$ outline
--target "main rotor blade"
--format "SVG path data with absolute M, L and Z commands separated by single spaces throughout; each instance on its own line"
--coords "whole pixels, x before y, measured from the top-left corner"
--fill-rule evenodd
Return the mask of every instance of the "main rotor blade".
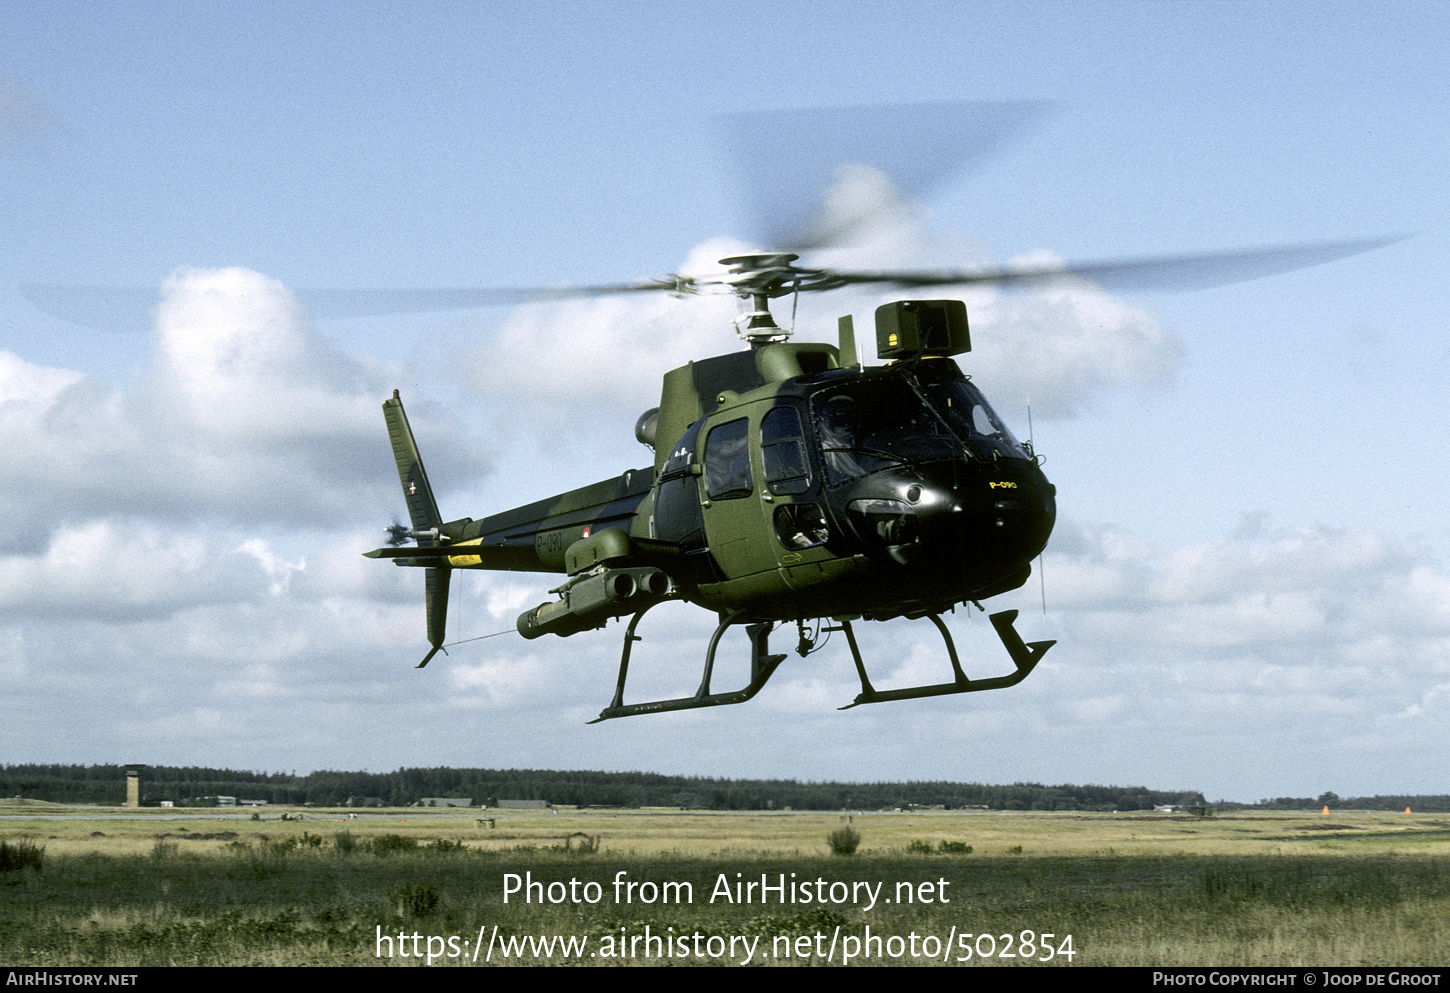
M 648 280 L 637 283 L 572 287 L 508 288 L 497 289 L 447 288 L 390 290 L 300 289 L 295 291 L 300 302 L 316 317 L 323 319 L 342 319 L 526 304 L 615 294 L 677 290 L 679 285 L 673 280 Z
M 32 284 L 19 284 L 18 290 L 22 297 L 39 310 L 59 319 L 84 327 L 100 330 L 131 332 L 144 331 L 148 325 L 146 317 L 156 305 L 159 292 L 154 288 L 136 287 L 65 286 Z
M 1039 101 L 970 101 L 754 112 L 718 115 L 715 120 L 725 148 L 742 177 L 756 237 L 771 249 L 797 251 L 841 242 L 873 219 L 870 204 L 826 205 L 825 196 L 842 177 L 841 167 L 856 166 L 879 170 L 899 192 L 916 201 L 959 171 L 987 162 L 1045 117 L 1052 104 Z
M 1366 252 L 1404 240 L 1408 234 L 1382 237 L 1250 250 L 1051 266 L 968 270 L 849 272 L 823 269 L 821 278 L 832 286 L 846 284 L 877 284 L 907 288 L 946 285 L 993 285 L 1024 286 L 1043 285 L 1069 278 L 1088 278 L 1110 290 L 1196 290 L 1248 281 L 1307 268 Z
M 624 284 L 594 286 L 484 289 L 462 288 L 408 289 L 295 289 L 299 301 L 316 319 L 333 320 L 499 306 L 637 292 L 669 291 L 688 292 L 688 281 L 673 278 Z M 150 314 L 158 303 L 159 291 L 155 288 L 102 286 L 65 286 L 38 284 L 20 284 L 19 294 L 39 310 L 74 324 L 99 330 L 136 331 L 145 330 L 144 316 Z

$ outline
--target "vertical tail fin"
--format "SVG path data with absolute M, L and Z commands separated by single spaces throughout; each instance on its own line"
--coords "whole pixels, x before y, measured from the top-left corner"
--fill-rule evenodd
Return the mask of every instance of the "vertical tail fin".
M 440 543 L 441 517 L 398 392 L 396 389 L 392 398 L 385 401 L 382 406 L 415 539 L 420 547 L 434 547 Z M 428 637 L 431 648 L 417 668 L 425 666 L 442 647 L 446 625 L 451 569 L 445 560 L 438 560 L 441 564 L 427 566 L 425 570 L 425 601 Z
M 394 454 L 412 525 L 415 532 L 424 532 L 439 528 L 442 523 L 418 449 L 397 390 L 392 398 L 384 402 L 383 409 Z M 419 543 L 431 548 L 437 537 L 431 540 L 420 538 Z

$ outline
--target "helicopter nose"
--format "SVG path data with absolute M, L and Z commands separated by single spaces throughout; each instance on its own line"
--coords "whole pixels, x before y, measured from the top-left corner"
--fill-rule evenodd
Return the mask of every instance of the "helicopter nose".
M 1055 503 L 1050 483 L 1043 486 L 1030 479 L 1020 479 L 1007 494 L 983 502 L 975 516 L 982 530 L 988 533 L 988 542 L 995 540 L 1004 547 L 1018 548 L 1025 562 L 1035 557 L 1045 545 L 1055 519 Z
M 912 503 L 893 498 L 867 497 L 852 499 L 847 505 L 847 514 L 853 528 L 867 544 L 885 551 L 889 557 L 900 564 L 907 564 L 920 552 L 922 533 L 918 511 Z
M 884 475 L 874 480 L 872 495 L 858 495 L 846 504 L 847 517 L 853 529 L 865 544 L 902 565 L 915 561 L 929 548 L 940 544 L 944 533 L 950 529 L 963 510 L 962 503 L 949 487 L 918 479 L 893 479 Z
M 979 467 L 946 463 L 916 467 L 912 473 L 879 472 L 850 494 L 844 508 L 850 527 L 868 551 L 902 565 L 927 565 L 934 562 L 943 575 L 966 569 L 969 584 L 990 584 L 992 573 L 1017 571 L 1041 551 L 1053 526 L 1055 507 L 1050 485 L 1024 470 L 1017 473 L 996 464 L 984 476 Z
M 997 563 L 997 567 L 1015 569 L 1034 558 L 1045 545 L 1055 519 L 1055 504 L 1047 483 L 1024 468 L 1016 472 L 998 465 L 990 469 L 991 479 L 957 472 L 948 479 L 935 479 L 922 486 L 924 496 L 920 503 L 921 529 L 927 540 L 944 555 L 961 556 L 974 563 Z
M 998 528 L 1007 526 L 1009 520 L 1014 518 L 1021 513 L 1021 506 L 1016 500 L 1004 499 L 995 502 L 993 509 L 996 513 L 995 524 Z

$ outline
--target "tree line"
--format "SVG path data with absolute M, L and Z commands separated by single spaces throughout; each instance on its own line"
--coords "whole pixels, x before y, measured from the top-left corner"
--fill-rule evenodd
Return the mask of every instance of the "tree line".
M 333 807 L 373 803 L 396 807 L 410 806 L 428 797 L 467 797 L 477 805 L 495 805 L 502 800 L 532 800 L 567 806 L 628 807 L 669 807 L 712 810 L 870 810 L 921 807 L 956 809 L 1121 811 L 1150 810 L 1161 804 L 1194 808 L 1253 806 L 1222 801 L 1209 805 L 1200 791 L 1152 790 L 1147 787 L 1025 783 L 996 785 L 942 781 L 855 783 L 733 779 L 663 775 L 658 773 L 511 769 L 403 768 L 387 773 L 321 770 L 301 775 L 285 772 L 250 772 L 200 767 L 143 766 L 142 797 L 146 804 L 213 805 L 218 795 L 282 805 Z M 125 801 L 125 765 L 16 764 L 0 766 L 0 795 L 63 803 L 117 805 Z M 1260 806 L 1316 810 L 1332 797 L 1335 808 L 1450 811 L 1450 796 L 1382 797 L 1342 800 L 1332 793 L 1316 798 L 1283 798 L 1261 801 Z
M 219 795 L 280 805 L 345 806 L 376 802 L 388 806 L 411 806 L 426 797 L 466 797 L 481 805 L 495 805 L 501 800 L 534 800 L 557 805 L 616 807 L 677 807 L 714 810 L 824 810 L 929 807 L 1023 810 L 1139 810 L 1162 804 L 1204 805 L 1202 794 L 1195 791 L 1159 791 L 1141 787 L 1015 784 L 993 785 L 948 782 L 860 783 L 720 779 L 635 772 L 406 768 L 387 773 L 320 770 L 306 774 L 251 772 L 195 767 L 147 766 L 142 775 L 143 803 L 210 804 Z M 124 802 L 126 765 L 0 765 L 0 795 L 66 803 L 118 804 Z

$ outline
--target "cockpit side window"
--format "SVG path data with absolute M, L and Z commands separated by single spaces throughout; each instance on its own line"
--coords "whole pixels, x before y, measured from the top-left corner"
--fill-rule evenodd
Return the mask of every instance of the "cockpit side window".
M 760 429 L 764 472 L 768 490 L 775 495 L 794 495 L 806 492 L 810 486 L 810 472 L 804 445 L 804 437 L 799 416 L 795 408 L 790 406 L 772 408 L 762 420 Z
M 748 445 L 748 419 L 740 418 L 715 427 L 707 437 L 705 455 L 705 477 L 707 494 L 712 499 L 727 499 L 747 496 L 753 492 L 753 484 Z

